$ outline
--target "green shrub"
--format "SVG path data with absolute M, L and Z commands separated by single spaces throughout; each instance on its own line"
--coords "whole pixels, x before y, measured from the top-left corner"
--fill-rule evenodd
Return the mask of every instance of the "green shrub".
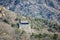
M 20 32 L 20 31 L 17 27 L 15 30 L 16 35 L 17 34 L 21 33 Z
M 38 38 L 42 38 L 42 34 L 40 34 L 39 33 Z
M 4 22 L 9 24 L 9 21 L 6 19 L 3 20 Z
M 53 39 L 56 40 L 58 38 L 58 34 L 54 34 Z
M 44 33 L 43 36 L 44 37 L 48 36 L 48 34 Z
M 24 34 L 25 32 L 26 31 L 22 31 L 21 34 Z
M 16 24 L 12 23 L 11 25 L 12 27 L 16 27 L 19 28 L 19 24 L 17 22 Z
M 42 38 L 42 34 L 36 34 L 32 33 L 31 37 L 38 38 Z
M 18 21 L 20 19 L 16 18 L 15 21 Z

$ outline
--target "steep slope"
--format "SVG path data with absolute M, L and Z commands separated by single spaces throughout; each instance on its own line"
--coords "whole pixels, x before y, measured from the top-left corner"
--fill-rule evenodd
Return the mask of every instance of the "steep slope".
M 17 36 L 16 38 L 17 35 L 15 33 L 15 27 L 14 29 L 11 25 L 11 23 L 15 23 L 15 20 L 17 16 L 16 13 L 10 11 L 6 9 L 4 8 L 6 7 L 0 6 L 0 40 L 16 40 Z
M 3 16 L 0 18 L 5 19 L 3 18 L 10 20 L 11 23 L 11 21 L 14 22 L 14 21 L 17 16 L 15 13 L 5 9 L 4 7 L 0 6 L 0 12 Z

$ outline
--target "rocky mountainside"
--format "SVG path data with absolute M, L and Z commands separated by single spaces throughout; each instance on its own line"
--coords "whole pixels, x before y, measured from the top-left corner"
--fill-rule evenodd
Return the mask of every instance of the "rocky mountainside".
M 60 0 L 0 0 L 0 40 L 60 40 Z M 31 28 L 29 32 L 29 30 L 27 31 L 23 30 L 19 29 L 19 22 L 22 17 L 23 16 L 27 17 L 27 18 L 30 22 L 31 25 L 30 26 Z M 17 13 L 14 13 L 15 11 Z M 14 12 L 12 12 L 13 10 Z M 22 28 L 24 29 L 26 28 Z M 29 28 L 26 29 L 27 30 Z
M 5 7 L 10 10 L 20 14 L 23 16 L 27 16 L 26 17 L 30 16 L 31 18 L 31 15 L 34 19 L 35 17 L 39 18 L 43 18 L 48 20 L 52 20 L 60 22 L 60 0 L 0 0 L 0 5 L 4 6 Z
M 8 10 L 1 6 L 0 7 L 0 40 L 16 40 L 16 38 L 15 29 L 11 27 L 11 23 L 12 23 L 16 22 L 14 21 L 16 17 L 16 14 L 15 13 Z

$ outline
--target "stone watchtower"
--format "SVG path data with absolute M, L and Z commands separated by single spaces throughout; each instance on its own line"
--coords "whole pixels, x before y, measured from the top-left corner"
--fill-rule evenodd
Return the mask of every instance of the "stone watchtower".
M 30 25 L 29 20 L 26 19 L 26 17 L 24 17 L 20 20 L 19 25 L 19 29 L 25 30 L 29 30 L 30 29 Z

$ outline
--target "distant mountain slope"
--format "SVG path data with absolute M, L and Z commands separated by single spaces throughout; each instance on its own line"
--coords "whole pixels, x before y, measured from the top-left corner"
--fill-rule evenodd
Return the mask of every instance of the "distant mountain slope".
M 17 12 L 15 13 L 19 13 L 23 16 L 30 16 L 34 17 L 47 19 L 52 20 L 58 21 L 59 23 L 60 18 L 59 20 L 60 16 L 59 13 L 60 15 L 60 1 L 58 0 L 0 0 L 0 5 L 1 5 L 12 11 Z M 59 16 L 58 17 L 58 15 L 59 15 Z

